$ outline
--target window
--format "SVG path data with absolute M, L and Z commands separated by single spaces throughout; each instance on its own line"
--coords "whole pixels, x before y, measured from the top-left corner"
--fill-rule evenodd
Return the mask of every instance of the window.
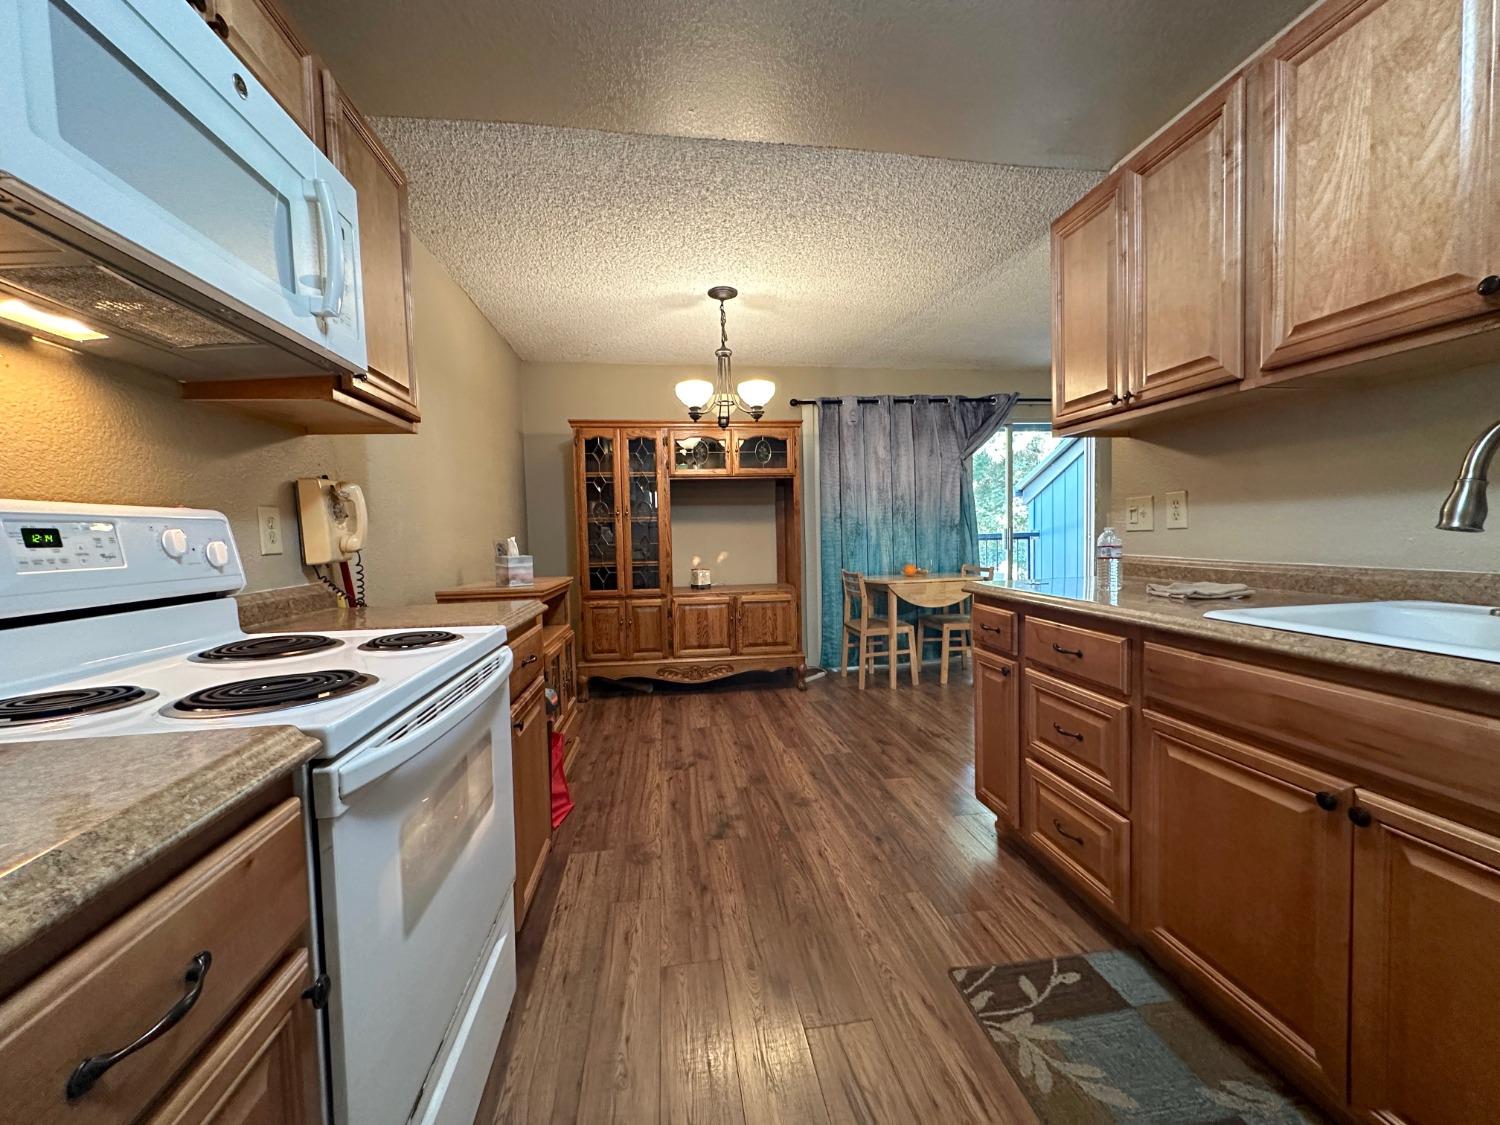
M 1094 464 L 1092 439 L 1053 436 L 1046 423 L 1013 423 L 1002 427 L 972 459 L 981 565 L 996 567 L 996 577 L 1033 589 L 1067 594 L 1080 592 L 1091 573 Z

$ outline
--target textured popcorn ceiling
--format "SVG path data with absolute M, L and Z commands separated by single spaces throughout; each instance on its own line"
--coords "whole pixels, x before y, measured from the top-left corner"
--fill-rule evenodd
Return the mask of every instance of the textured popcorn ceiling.
M 1306 0 L 744 0 L 732 4 L 695 0 L 287 0 L 294 17 L 367 114 L 536 123 L 624 132 L 814 145 L 1036 166 L 1103 168 L 1111 164 L 1288 22 Z
M 1048 363 L 1047 227 L 1051 220 L 1100 177 L 1095 172 L 1006 166 L 797 146 L 630 135 L 537 126 L 393 118 L 374 122 L 410 177 L 413 228 L 525 360 L 710 364 L 717 339 L 717 307 L 704 294 L 713 283 L 733 284 L 742 294 L 729 305 L 730 343 L 742 372 L 758 364 L 894 367 L 1036 367 Z

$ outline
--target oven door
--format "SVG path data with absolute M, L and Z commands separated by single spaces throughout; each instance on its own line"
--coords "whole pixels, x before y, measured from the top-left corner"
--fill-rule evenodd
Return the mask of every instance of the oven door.
M 496 972 L 497 949 L 514 964 L 508 899 L 515 875 L 508 678 L 513 658 L 506 647 L 458 676 L 364 744 L 312 772 L 319 845 L 320 938 L 332 988 L 327 1012 L 334 1120 L 351 1123 L 404 1120 L 432 1102 L 427 1087 L 452 1066 L 453 1028 L 467 1026 L 466 1013 L 488 999 L 488 1018 L 479 1021 L 495 1042 L 465 1044 L 487 1072 L 504 1018 L 493 1019 L 494 997 L 476 996 L 476 988 L 514 980 L 514 970 Z

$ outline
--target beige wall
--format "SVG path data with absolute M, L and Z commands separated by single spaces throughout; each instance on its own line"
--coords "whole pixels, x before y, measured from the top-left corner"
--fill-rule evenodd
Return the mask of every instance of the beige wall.
M 690 376 L 712 377 L 711 367 L 526 363 L 522 365 L 528 527 L 525 548 L 535 555 L 537 574 L 571 574 L 574 570 L 574 548 L 570 419 L 688 419 L 674 393 L 675 383 Z M 766 414 L 772 418 L 800 418 L 800 410 L 787 404 L 789 399 L 859 394 L 906 394 L 915 393 L 977 395 L 1015 390 L 1032 397 L 1050 394 L 1050 375 L 1044 371 L 932 371 L 842 368 L 755 368 L 752 372 L 775 380 L 778 393 Z M 711 517 L 697 512 L 689 531 L 696 543 L 708 544 L 716 528 L 737 544 L 745 544 L 745 510 L 736 509 L 715 526 Z M 1017 410 L 1016 419 L 1048 417 L 1045 406 Z M 681 528 L 674 546 L 674 571 L 689 554 L 681 548 Z M 766 578 L 721 577 L 716 570 L 715 581 L 758 581 Z M 737 545 L 734 554 L 743 559 L 744 551 Z
M 1464 450 L 1480 429 L 1500 413 L 1500 366 L 1381 384 L 1296 385 L 1220 411 L 1162 423 L 1134 437 L 1112 440 L 1111 518 L 1123 531 L 1127 496 L 1154 494 L 1156 531 L 1125 534 L 1126 552 L 1180 557 L 1492 571 L 1500 564 L 1500 522 L 1492 535 L 1464 535 L 1434 530 L 1438 508 L 1458 469 Z M 1164 491 L 1185 488 L 1189 494 L 1189 529 L 1164 530 Z
M 416 343 L 423 420 L 420 434 L 342 437 L 296 435 L 225 409 L 179 401 L 177 385 L 163 378 L 99 361 L 11 334 L 0 334 L 0 496 L 106 503 L 177 504 L 222 509 L 229 516 L 246 565 L 249 589 L 270 588 L 308 580 L 300 561 L 291 480 L 321 474 L 363 482 L 371 509 L 371 530 L 364 555 L 371 603 L 430 602 L 433 588 L 488 577 L 492 540 L 524 527 L 524 473 L 519 432 L 520 392 L 517 357 L 425 248 L 414 242 L 413 273 Z M 287 531 L 286 554 L 262 557 L 259 553 L 255 508 L 275 504 Z

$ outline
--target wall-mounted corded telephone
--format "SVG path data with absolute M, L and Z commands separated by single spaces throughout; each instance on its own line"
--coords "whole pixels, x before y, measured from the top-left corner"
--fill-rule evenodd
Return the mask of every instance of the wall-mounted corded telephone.
M 310 566 L 353 560 L 362 548 L 368 529 L 368 508 L 360 485 L 347 481 L 334 481 L 327 478 L 299 478 L 296 483 L 303 561 Z

